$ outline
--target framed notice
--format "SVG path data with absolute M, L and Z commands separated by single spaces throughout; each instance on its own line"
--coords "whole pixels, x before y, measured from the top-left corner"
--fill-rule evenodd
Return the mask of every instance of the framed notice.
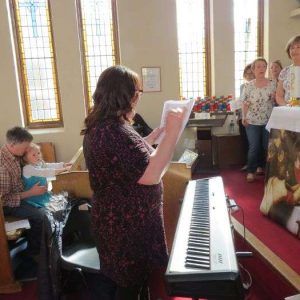
M 142 67 L 142 74 L 143 88 L 143 92 L 157 92 L 161 91 L 160 69 L 160 67 Z

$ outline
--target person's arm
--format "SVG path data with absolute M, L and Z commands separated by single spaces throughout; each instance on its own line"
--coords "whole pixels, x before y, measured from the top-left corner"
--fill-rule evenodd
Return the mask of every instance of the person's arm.
M 64 167 L 64 163 L 63 162 L 55 163 L 57 162 L 53 163 L 43 162 L 43 168 L 54 169 L 62 169 Z
M 149 185 L 158 184 L 165 172 L 169 163 L 172 158 L 176 145 L 177 139 L 179 134 L 186 110 L 177 109 L 176 111 L 170 111 L 167 117 L 165 131 L 165 135 L 161 142 L 158 146 L 150 156 L 149 163 L 143 175 L 138 181 L 139 184 Z
M 279 106 L 286 106 L 287 103 L 286 102 L 284 99 L 284 94 L 283 81 L 281 80 L 279 80 L 277 85 L 276 94 L 276 101 Z
M 70 170 L 71 166 L 72 168 L 73 163 L 69 162 L 65 163 L 66 162 L 52 163 L 48 163 L 44 162 L 44 164 L 46 167 L 47 168 L 60 170 L 59 173 Z
M 42 195 L 47 192 L 47 186 L 42 186 L 38 183 L 36 183 L 30 190 L 26 191 L 20 193 L 20 199 L 25 199 L 32 196 Z
M 156 140 L 164 130 L 164 128 L 155 128 L 148 136 L 144 137 L 144 140 L 150 145 L 154 145 Z
M 246 104 L 244 100 L 242 103 L 242 123 L 244 127 L 248 126 L 248 118 L 247 120 L 248 107 L 247 102 Z
M 242 123 L 244 127 L 248 126 L 247 115 L 249 106 L 248 108 L 248 106 L 247 101 L 246 103 L 248 89 L 248 85 L 245 85 L 243 92 L 240 98 L 242 102 L 241 106 L 242 108 Z
M 69 167 L 63 167 L 63 162 L 61 165 L 61 168 L 56 169 L 54 168 L 34 167 L 36 166 L 28 165 L 24 166 L 23 171 L 23 176 L 28 178 L 29 177 L 33 176 L 46 177 L 52 177 L 67 170 L 68 170 Z
M 19 190 L 15 191 L 16 190 L 13 190 L 12 184 L 9 173 L 5 168 L 0 168 L 0 194 L 3 201 L 4 199 L 4 203 L 9 203 L 16 207 L 20 205 L 20 201 L 25 198 L 36 195 L 40 195 L 44 194 L 47 190 L 47 187 L 43 186 L 41 186 L 38 184 L 34 185 L 30 190 L 26 191 L 21 190 L 21 177 L 20 180 L 20 185 Z

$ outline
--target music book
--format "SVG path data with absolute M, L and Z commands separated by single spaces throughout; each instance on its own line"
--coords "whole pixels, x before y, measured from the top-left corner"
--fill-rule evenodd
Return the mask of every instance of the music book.
M 177 141 L 177 143 L 189 119 L 195 101 L 194 99 L 190 99 L 188 100 L 168 100 L 164 102 L 164 103 L 161 120 L 160 127 L 161 128 L 165 127 L 167 114 L 170 110 L 180 108 L 186 108 L 186 114 L 184 119 L 183 120 L 182 124 L 181 129 L 178 135 Z M 162 140 L 165 135 L 164 131 L 158 138 L 155 142 L 155 144 L 159 144 Z
M 83 147 L 81 146 L 74 156 L 72 158 L 70 162 L 71 164 L 72 162 L 72 165 L 69 171 L 71 172 L 72 171 L 76 171 L 81 169 L 81 164 L 84 159 L 83 151 Z

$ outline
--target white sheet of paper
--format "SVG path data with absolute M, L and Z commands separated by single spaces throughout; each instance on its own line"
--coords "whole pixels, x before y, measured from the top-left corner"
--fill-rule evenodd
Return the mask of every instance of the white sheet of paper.
M 194 99 L 190 99 L 188 100 L 168 100 L 164 102 L 164 105 L 161 119 L 160 128 L 165 127 L 167 114 L 170 110 L 180 108 L 186 108 L 187 111 L 184 120 L 183 120 L 181 129 L 178 135 L 177 143 L 189 119 L 195 101 Z M 159 144 L 162 140 L 165 134 L 164 131 L 155 142 L 155 144 Z
M 25 229 L 30 229 L 30 224 L 28 220 L 29 219 L 24 219 L 20 220 L 11 222 L 5 222 L 5 228 L 6 232 L 14 231 L 18 229 L 24 228 Z

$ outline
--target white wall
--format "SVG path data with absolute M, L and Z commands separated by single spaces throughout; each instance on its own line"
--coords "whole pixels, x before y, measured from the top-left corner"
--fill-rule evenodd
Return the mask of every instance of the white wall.
M 175 0 L 118 0 L 118 15 L 121 63 L 141 74 L 141 66 L 156 66 L 161 68 L 161 92 L 145 93 L 137 109 L 152 127 L 159 125 L 163 101 L 170 99 L 179 99 L 179 89 L 176 26 L 176 13 Z M 69 160 L 82 143 L 82 138 L 79 134 L 85 116 L 83 87 L 81 69 L 75 0 L 51 0 L 51 9 L 55 49 L 64 123 L 64 127 L 59 129 L 45 130 L 32 130 L 36 142 L 45 141 L 51 141 L 55 143 L 58 160 Z M 210 0 L 212 16 L 212 78 L 213 94 L 220 95 L 234 94 L 234 73 L 232 4 L 233 0 Z M 6 0 L 0 0 L 0 88 L 1 92 L 0 103 L 0 144 L 4 144 L 6 130 L 15 125 L 22 125 L 17 82 L 13 54 L 6 3 Z M 292 36 L 300 33 L 300 17 L 290 18 L 289 13 L 297 7 L 297 0 L 264 0 L 271 3 L 266 12 L 265 56 L 270 59 L 280 59 L 287 65 L 289 61 L 284 51 L 284 47 L 288 39 Z M 176 158 L 182 153 L 184 147 L 182 143 L 185 137 L 193 138 L 196 133 L 192 130 L 187 130 L 176 152 Z
M 270 61 L 280 59 L 284 65 L 289 65 L 290 61 L 285 51 L 285 47 L 289 39 L 293 36 L 300 34 L 300 15 L 296 17 L 291 18 L 290 15 L 291 11 L 299 7 L 299 1 L 293 0 L 267 0 L 270 2 L 270 6 L 269 19 L 267 20 L 269 28 L 269 35 L 265 36 L 265 46 L 268 48 L 265 50 L 266 56 Z
M 146 66 L 161 67 L 161 92 L 144 93 L 138 108 L 138 110 L 152 127 L 158 126 L 160 120 L 163 102 L 168 99 L 178 99 L 179 91 L 179 83 L 178 79 L 179 73 L 178 69 L 177 46 L 176 25 L 176 9 L 174 0 L 153 0 L 149 1 L 143 0 L 123 0 L 118 2 L 119 30 L 121 54 L 121 62 L 135 70 L 141 75 L 141 67 Z

